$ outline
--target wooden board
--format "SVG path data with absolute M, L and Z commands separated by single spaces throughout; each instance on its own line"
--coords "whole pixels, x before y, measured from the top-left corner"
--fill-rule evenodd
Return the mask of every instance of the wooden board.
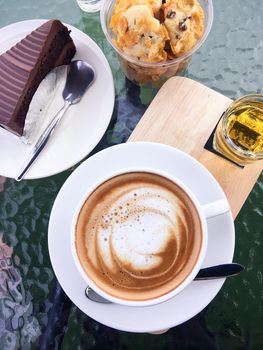
M 235 218 L 253 187 L 263 168 L 263 161 L 247 165 L 243 169 L 203 148 L 212 132 L 220 117 L 232 100 L 213 90 L 205 86 L 190 79 L 181 77 L 173 77 L 163 85 L 131 135 L 128 141 L 150 141 L 157 142 L 173 146 L 186 152 L 191 155 L 203 164 L 215 177 L 223 189 L 230 203 L 234 219 Z

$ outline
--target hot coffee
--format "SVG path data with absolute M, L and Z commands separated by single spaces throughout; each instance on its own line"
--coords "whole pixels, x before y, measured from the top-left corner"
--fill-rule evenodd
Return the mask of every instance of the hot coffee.
M 89 196 L 80 210 L 75 227 L 75 245 L 78 258 L 83 269 L 89 278 L 102 290 L 108 294 L 123 300 L 143 301 L 157 298 L 175 289 L 186 279 L 193 269 L 199 256 L 202 244 L 202 227 L 198 212 L 194 204 L 185 191 L 178 185 L 164 177 L 156 174 L 144 172 L 133 172 L 116 176 L 99 185 Z

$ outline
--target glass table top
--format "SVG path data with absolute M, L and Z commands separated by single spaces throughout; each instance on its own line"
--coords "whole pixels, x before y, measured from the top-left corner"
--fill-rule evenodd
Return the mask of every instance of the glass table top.
M 111 349 L 126 350 L 139 349 L 222 350 L 259 350 L 263 348 L 263 253 L 263 179 L 261 175 L 235 221 L 236 241 L 234 260 L 246 266 L 246 271 L 237 277 L 228 279 L 216 297 L 203 311 L 193 318 L 161 335 L 137 334 L 119 331 L 100 324 L 84 314 L 69 300 L 57 281 L 50 263 L 47 242 L 48 223 L 52 205 L 61 186 L 78 165 L 64 172 L 48 178 L 19 182 L 0 176 L 0 349 Z M 206 42 L 194 56 L 187 72 L 187 76 L 233 99 L 248 93 L 262 93 L 263 69 L 263 29 L 262 22 L 263 4 L 261 0 L 226 1 L 214 1 L 215 18 L 211 32 Z M 86 14 L 81 11 L 74 0 L 39 0 L 9 1 L 0 0 L 0 27 L 23 20 L 37 18 L 57 18 L 80 29 L 90 36 L 101 48 L 109 62 L 113 75 L 116 95 L 113 115 L 106 133 L 91 154 L 110 146 L 126 141 L 154 96 L 155 92 L 149 88 L 139 88 L 126 80 L 120 69 L 117 57 L 105 39 L 101 29 L 98 14 Z

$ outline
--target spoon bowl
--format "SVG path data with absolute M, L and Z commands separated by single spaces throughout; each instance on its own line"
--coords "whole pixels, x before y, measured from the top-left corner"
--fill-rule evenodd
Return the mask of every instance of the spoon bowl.
M 77 61 L 72 61 L 69 67 L 66 83 L 65 87 L 63 91 L 63 96 L 64 100 L 72 104 L 78 103 L 88 87 L 91 85 L 95 77 L 95 73 L 93 67 L 86 62 L 81 60 L 75 60 Z

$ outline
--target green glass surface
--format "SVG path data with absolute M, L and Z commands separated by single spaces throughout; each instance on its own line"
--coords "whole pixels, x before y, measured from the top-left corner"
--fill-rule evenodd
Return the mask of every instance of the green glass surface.
M 228 279 L 214 300 L 196 317 L 162 335 L 135 334 L 118 331 L 100 324 L 83 314 L 67 297 L 61 289 L 55 277 L 49 258 L 47 243 L 48 220 L 54 200 L 63 183 L 76 167 L 46 179 L 17 182 L 12 179 L 0 178 L 0 235 L 3 239 L 0 243 L 0 349 L 53 349 L 158 350 L 263 350 L 263 175 L 259 178 L 246 202 L 235 221 L 236 243 L 234 260 L 246 266 L 246 271 L 237 277 Z M 263 71 L 263 27 L 262 23 L 263 5 L 262 0 L 214 0 L 215 17 L 212 30 L 206 42 L 194 56 L 187 73 L 188 76 L 233 99 L 248 93 L 262 93 Z M 102 140 L 92 153 L 111 145 L 126 141 L 155 94 L 151 89 L 139 89 L 126 81 L 113 51 L 105 39 L 100 26 L 98 14 L 89 15 L 81 12 L 74 0 L 25 0 L 21 1 L 9 0 L 0 0 L 0 27 L 19 21 L 34 18 L 57 18 L 84 31 L 101 47 L 109 62 L 113 73 L 116 92 L 116 102 L 112 120 Z

